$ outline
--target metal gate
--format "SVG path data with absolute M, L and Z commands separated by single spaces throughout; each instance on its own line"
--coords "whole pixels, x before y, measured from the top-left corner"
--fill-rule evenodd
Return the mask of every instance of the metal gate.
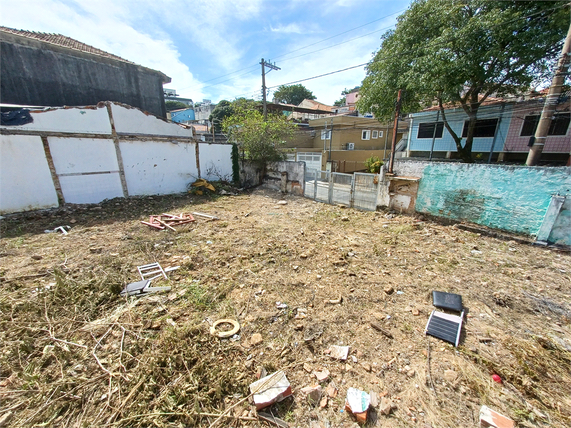
M 351 174 L 335 173 L 310 169 L 306 169 L 305 187 L 304 196 L 318 201 L 333 204 L 342 204 L 359 209 L 376 211 L 379 176 L 374 174 L 360 173 Z
M 379 175 L 363 173 L 354 173 L 353 207 L 368 210 L 376 210 L 377 202 Z

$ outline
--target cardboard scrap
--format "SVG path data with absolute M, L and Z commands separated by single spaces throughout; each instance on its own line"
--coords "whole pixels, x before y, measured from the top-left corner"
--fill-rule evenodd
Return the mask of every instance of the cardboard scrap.
M 253 399 L 257 410 L 262 409 L 276 402 L 279 402 L 292 395 L 291 386 L 284 372 L 282 371 L 277 371 L 256 381 L 250 385 L 250 392 L 254 394 Z

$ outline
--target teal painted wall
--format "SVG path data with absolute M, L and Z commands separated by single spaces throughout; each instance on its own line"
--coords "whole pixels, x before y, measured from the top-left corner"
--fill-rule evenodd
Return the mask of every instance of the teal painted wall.
M 424 169 L 419 188 L 416 204 L 416 211 L 449 218 L 465 220 L 490 227 L 508 231 L 532 235 L 538 232 L 550 202 L 552 194 L 571 195 L 571 167 L 553 168 L 505 166 L 472 164 L 439 163 L 427 165 Z

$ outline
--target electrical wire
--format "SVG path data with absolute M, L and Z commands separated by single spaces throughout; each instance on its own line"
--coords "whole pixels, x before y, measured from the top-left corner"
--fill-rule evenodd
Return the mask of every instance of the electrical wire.
M 313 43 L 293 50 L 284 54 L 274 57 L 274 60 L 291 54 L 299 51 L 319 44 L 332 39 L 351 32 L 390 17 L 396 14 L 400 14 L 407 9 L 403 9 L 398 11 L 353 28 Z M 389 28 L 395 25 L 393 25 L 382 29 L 375 31 L 338 44 L 333 45 L 311 52 L 291 58 L 284 59 L 283 61 L 285 61 L 296 58 L 323 50 L 338 46 L 338 45 L 352 41 Z M 205 83 L 238 73 L 238 72 L 246 70 L 251 70 L 258 67 L 260 65 L 258 64 L 252 66 L 246 67 L 202 82 Z M 215 84 L 199 88 L 202 89 L 218 85 L 242 76 L 242 75 Z M 181 88 L 180 91 L 191 88 L 197 88 L 200 86 L 190 86 L 192 87 Z

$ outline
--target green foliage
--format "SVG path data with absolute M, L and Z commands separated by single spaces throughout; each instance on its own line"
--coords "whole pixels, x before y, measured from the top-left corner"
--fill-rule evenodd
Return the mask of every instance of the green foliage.
M 231 116 L 234 112 L 234 108 L 231 102 L 225 100 L 221 100 L 216 106 L 212 112 L 209 117 L 209 121 L 213 124 L 216 132 L 222 132 L 222 124 L 225 118 Z
M 182 102 L 178 101 L 166 101 L 165 104 L 167 113 L 168 112 L 175 110 L 184 109 L 190 108 L 190 106 Z
M 256 109 L 255 110 L 236 108 L 234 114 L 224 119 L 222 126 L 223 132 L 228 135 L 229 140 L 236 144 L 243 153 L 246 158 L 256 162 L 265 167 L 267 163 L 283 160 L 285 159 L 285 154 L 281 149 L 285 143 L 285 140 L 293 136 L 295 125 L 289 121 L 282 115 L 268 115 L 268 120 L 264 121 L 262 113 Z
M 393 116 L 398 89 L 404 89 L 401 111 L 407 113 L 418 111 L 423 107 L 438 103 L 447 129 L 454 139 L 459 153 L 464 161 L 470 162 L 475 124 L 479 107 L 487 97 L 519 93 L 528 89 L 530 85 L 545 81 L 549 69 L 560 52 L 569 23 L 569 7 L 563 2 L 543 2 L 464 0 L 415 0 L 404 14 L 399 16 L 397 26 L 382 37 L 382 45 L 367 69 L 367 75 L 360 90 L 359 110 L 372 112 L 379 120 L 388 120 Z M 471 123 L 465 141 L 449 127 L 443 107 L 447 103 L 454 103 L 464 110 Z
M 334 102 L 334 106 L 345 106 L 346 102 L 346 97 L 344 96 L 338 100 Z
M 240 181 L 240 176 L 239 172 L 240 168 L 239 163 L 239 154 L 238 147 L 236 143 L 232 143 L 232 150 L 231 154 L 232 160 L 232 174 L 233 182 L 237 185 L 239 185 Z
M 348 90 L 346 87 L 341 93 L 341 95 L 346 95 L 354 92 L 359 90 L 360 88 L 360 86 L 357 86 L 353 88 Z
M 297 105 L 301 103 L 305 99 L 315 100 L 316 98 L 311 91 L 307 89 L 304 85 L 300 84 L 287 86 L 283 85 L 279 86 L 275 92 L 273 97 L 276 102 Z
M 377 174 L 380 172 L 381 166 L 385 163 L 377 156 L 372 156 L 368 158 L 364 162 L 367 172 Z
M 334 106 L 345 106 L 346 104 L 346 95 L 359 90 L 360 88 L 360 86 L 356 86 L 355 88 L 349 89 L 346 88 L 341 92 L 342 98 L 334 102 Z

